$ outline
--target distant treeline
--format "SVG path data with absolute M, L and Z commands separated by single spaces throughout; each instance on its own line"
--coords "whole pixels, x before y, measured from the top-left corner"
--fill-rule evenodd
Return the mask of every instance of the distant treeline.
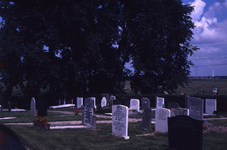
M 227 79 L 227 76 L 213 76 L 215 77 L 209 76 L 189 76 L 189 79 Z

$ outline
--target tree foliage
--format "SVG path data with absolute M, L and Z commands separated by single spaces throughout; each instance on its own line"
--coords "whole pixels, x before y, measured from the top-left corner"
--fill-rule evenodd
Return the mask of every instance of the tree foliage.
M 83 94 L 87 92 L 95 93 L 110 92 L 120 92 L 124 86 L 123 83 L 130 71 L 123 66 L 131 60 L 134 68 L 135 72 L 131 74 L 131 84 L 132 88 L 135 92 L 148 93 L 156 93 L 160 90 L 163 91 L 173 92 L 178 86 L 187 82 L 187 77 L 189 74 L 189 67 L 190 63 L 187 59 L 188 55 L 198 48 L 189 44 L 194 26 L 189 15 L 193 9 L 188 5 L 183 5 L 180 0 L 152 0 L 148 1 L 144 0 L 139 1 L 135 0 L 130 1 L 122 0 L 116 1 L 106 0 L 88 1 L 80 0 L 76 1 L 70 0 L 58 0 L 53 2 L 41 0 L 0 0 L 0 15 L 3 19 L 0 32 L 0 55 L 1 61 L 4 65 L 1 70 L 2 80 L 6 86 L 5 95 L 8 99 L 12 94 L 13 87 L 19 86 L 22 91 L 24 97 L 38 96 L 45 91 L 57 97 L 67 97 L 72 98 L 79 94 Z

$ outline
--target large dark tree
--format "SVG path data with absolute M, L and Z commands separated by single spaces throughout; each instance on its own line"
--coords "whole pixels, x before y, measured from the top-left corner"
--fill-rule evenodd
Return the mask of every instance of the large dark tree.
M 135 0 L 128 1 L 124 0 L 115 1 L 107 0 L 88 1 L 80 0 L 57 0 L 53 2 L 42 0 L 0 0 L 0 14 L 3 19 L 0 31 L 0 52 L 1 64 L 4 64 L 1 70 L 2 81 L 5 83 L 5 95 L 8 99 L 12 94 L 13 87 L 18 86 L 23 91 L 22 95 L 25 97 L 38 96 L 45 92 L 57 97 L 66 97 L 73 98 L 77 95 L 87 92 L 93 93 L 110 92 L 119 92 L 122 88 L 124 80 L 128 71 L 124 66 L 126 62 L 132 61 L 135 71 L 131 79 L 131 84 L 132 88 L 135 92 L 150 93 L 157 93 L 159 88 L 162 92 L 166 91 L 171 93 L 180 85 L 187 83 L 187 77 L 189 74 L 189 63 L 186 58 L 197 48 L 189 44 L 194 26 L 189 15 L 193 9 L 188 5 L 183 5 L 180 0 L 143 0 L 139 1 Z
M 166 92 L 171 93 L 180 85 L 187 84 L 187 78 L 190 73 L 189 65 L 192 63 L 187 60 L 188 56 L 194 52 L 198 48 L 189 44 L 189 43 L 193 33 L 192 32 L 194 25 L 189 16 L 193 9 L 193 8 L 188 5 L 183 5 L 180 0 L 153 0 L 149 1 L 145 0 L 132 0 L 130 1 L 123 1 L 123 6 L 122 8 L 125 22 L 122 26 L 122 38 L 120 42 L 120 46 L 131 59 L 135 71 L 131 81 L 131 87 L 135 92 L 148 93 L 156 93 L 160 92 L 162 93 Z

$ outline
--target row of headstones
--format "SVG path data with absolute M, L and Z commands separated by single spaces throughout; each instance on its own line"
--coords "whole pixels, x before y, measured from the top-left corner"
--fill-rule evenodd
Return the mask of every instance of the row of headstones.
M 107 95 L 107 97 L 103 96 L 101 100 L 101 106 L 102 108 L 105 107 L 109 105 L 109 102 L 114 103 L 112 102 L 116 100 L 116 97 L 112 95 L 111 95 L 109 99 Z M 77 108 L 81 108 L 83 105 L 83 97 L 77 97 Z M 94 107 L 97 108 L 96 103 L 96 98 L 94 97 L 89 97 L 90 100 L 91 98 L 94 102 Z
M 186 101 L 187 106 L 190 110 L 190 114 L 194 114 L 196 116 L 197 113 L 201 113 L 203 114 L 204 107 L 203 106 L 203 100 L 199 98 L 186 96 L 187 103 Z M 215 99 L 205 99 L 205 113 L 210 115 L 214 114 L 215 111 L 217 111 L 217 100 Z M 130 102 L 130 109 L 135 109 L 133 110 L 139 111 L 140 109 L 140 103 L 139 99 L 131 99 Z M 160 108 L 164 108 L 165 106 L 165 99 L 161 97 L 156 97 L 156 109 Z M 150 100 L 147 98 L 142 98 L 141 100 L 142 110 L 143 110 L 146 108 L 150 108 Z M 179 108 L 179 104 L 176 102 L 169 102 L 167 108 L 171 109 L 174 108 Z M 197 109 L 198 108 L 200 109 Z
M 174 109 L 158 108 L 157 110 L 156 108 L 155 119 L 155 131 L 157 132 L 161 132 L 163 133 L 168 132 L 169 142 L 169 149 L 180 149 L 189 150 L 193 149 L 198 150 L 202 150 L 203 131 L 202 124 L 203 126 L 203 121 L 194 118 L 189 116 L 189 109 L 184 109 L 186 110 L 182 113 L 187 113 L 183 115 L 181 115 L 171 116 L 171 111 L 175 110 Z M 112 133 L 113 135 L 118 137 L 122 137 L 126 139 L 129 139 L 128 132 L 128 111 L 129 111 L 128 107 L 121 105 L 113 105 L 112 108 Z M 148 108 L 147 107 L 144 111 L 141 126 L 143 128 L 150 128 L 152 112 L 152 110 Z

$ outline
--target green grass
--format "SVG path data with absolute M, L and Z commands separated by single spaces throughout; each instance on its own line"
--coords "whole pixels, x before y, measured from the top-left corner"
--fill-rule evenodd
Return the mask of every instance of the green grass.
M 218 89 L 218 95 L 227 95 L 227 79 L 217 79 L 215 80 L 211 79 L 209 80 L 196 79 L 188 81 L 190 82 L 187 87 L 178 87 L 177 91 L 176 89 L 176 94 L 179 95 L 181 95 L 183 93 L 185 95 L 212 95 L 212 89 L 216 86 Z M 129 94 L 134 92 L 131 91 L 130 82 L 126 80 L 125 87 L 124 91 Z
M 77 129 L 41 130 L 34 126 L 6 126 L 0 125 L 0 130 L 3 130 L 8 133 L 12 136 L 16 137 L 27 147 L 31 150 L 48 150 L 52 149 L 57 150 L 96 150 L 100 149 L 107 150 L 122 150 L 120 149 L 129 150 L 165 150 L 168 145 L 168 134 L 155 133 L 155 136 L 135 136 L 148 133 L 154 133 L 154 126 L 152 123 L 151 129 L 145 131 L 141 129 L 141 122 L 137 122 L 135 123 L 129 123 L 128 136 L 131 138 L 128 140 L 123 140 L 125 139 L 115 137 L 111 135 L 112 129 L 111 124 L 97 124 L 96 129 Z M 225 150 L 227 145 L 226 146 L 227 133 L 207 133 L 203 135 L 203 144 L 204 150 Z M 0 123 L 11 122 L 32 122 L 35 118 L 30 116 L 30 111 L 24 112 L 0 112 L 1 117 L 6 116 L 12 116 L 17 117 L 17 119 L 7 120 L 0 120 Z M 82 120 L 82 117 L 78 115 L 72 116 L 68 115 L 64 116 L 60 113 L 48 113 L 48 121 L 67 121 Z M 209 120 L 208 122 L 213 124 L 216 126 L 223 126 L 227 125 L 227 120 Z M 63 109 L 66 111 L 68 109 Z M 105 120 L 100 118 L 98 119 Z

